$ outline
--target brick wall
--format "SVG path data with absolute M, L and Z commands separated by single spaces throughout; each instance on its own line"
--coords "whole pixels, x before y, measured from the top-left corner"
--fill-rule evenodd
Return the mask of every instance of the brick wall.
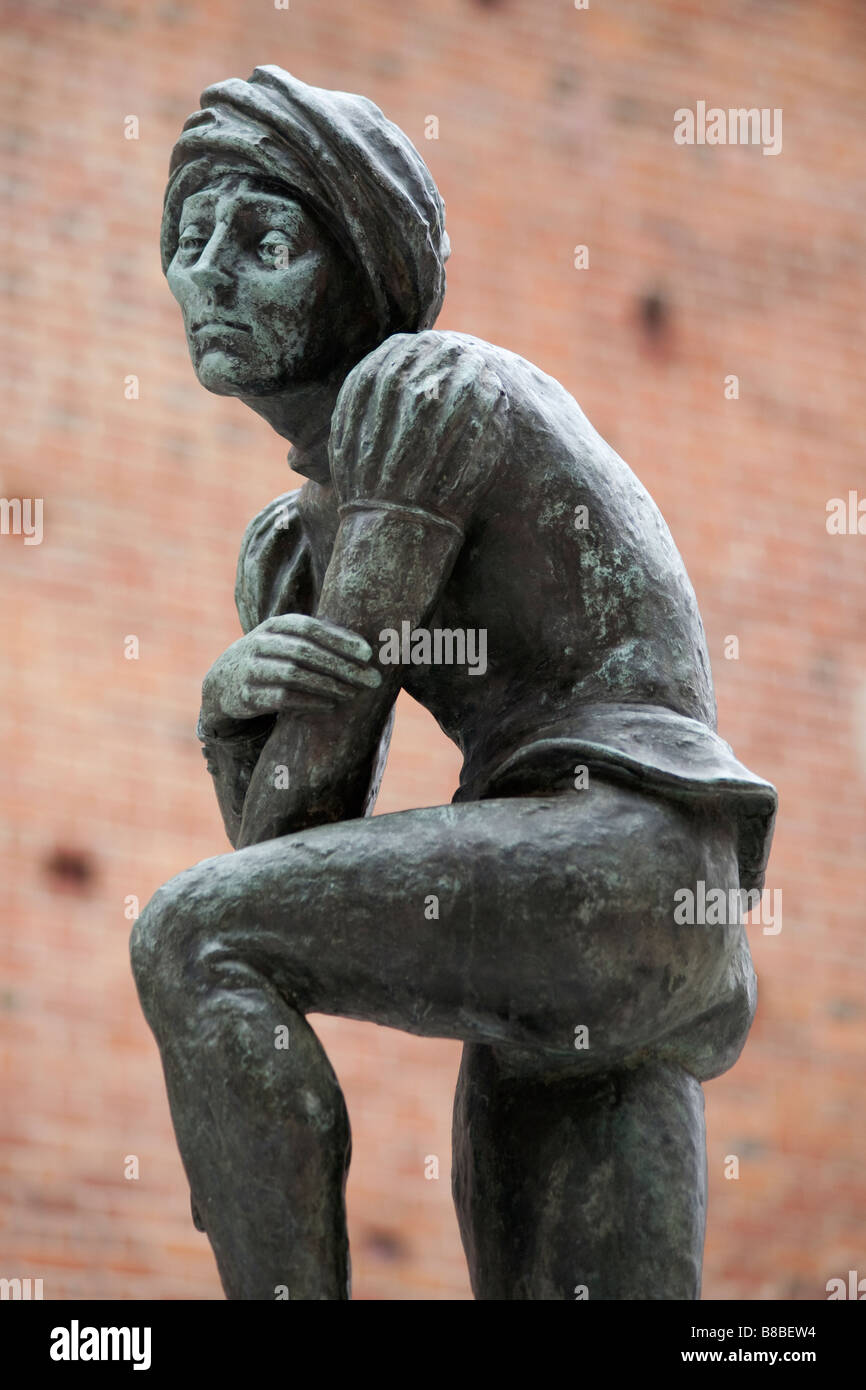
M 707 1086 L 710 1192 L 705 1297 L 821 1299 L 828 1278 L 866 1269 L 862 1071 L 866 1014 L 862 936 L 866 766 L 866 537 L 828 535 L 825 502 L 865 485 L 861 415 L 866 17 L 859 0 L 701 5 L 691 0 L 593 0 L 585 12 L 566 1 L 293 0 L 284 12 L 265 0 L 143 4 L 29 0 L 3 36 L 4 180 L 15 229 L 2 248 L 10 321 L 0 373 L 7 443 L 0 471 L 2 497 L 44 497 L 44 543 L 3 535 L 0 841 L 4 907 L 0 937 L 0 1026 L 4 1048 L 0 1116 L 0 1275 L 43 1277 L 46 1298 L 220 1298 L 208 1244 L 192 1227 L 154 1044 L 140 1014 L 128 968 L 125 900 L 227 846 L 193 731 L 202 672 L 237 634 L 231 583 L 244 522 L 289 482 L 281 442 L 252 414 L 197 387 L 157 256 L 158 225 L 168 154 L 181 124 L 207 83 L 275 61 L 312 83 L 365 92 L 420 146 L 445 196 L 453 248 L 443 327 L 463 329 L 518 351 L 561 379 L 657 498 L 691 571 L 705 620 L 718 689 L 721 730 L 746 763 L 778 784 L 782 807 L 767 886 L 783 890 L 783 931 L 750 930 L 762 998 L 752 1037 L 736 1070 Z M 319 1029 L 347 1093 L 356 1149 L 348 1193 L 357 1298 L 460 1299 L 470 1296 L 448 1189 L 450 1109 L 460 1047 L 330 1018 Z M 404 698 L 380 811 L 450 799 L 460 762 L 429 717 Z M 696 104 L 783 109 L 783 151 L 674 144 L 673 111 Z M 425 1158 L 439 1156 L 440 1180 L 425 1180 Z M 589 268 L 574 268 L 575 245 L 588 246 Z M 439 117 L 439 140 L 424 139 L 427 116 Z M 127 1156 L 138 1156 L 139 1179 L 124 1178 Z M 135 635 L 141 655 L 125 660 L 124 639 Z M 739 1158 L 739 1179 L 724 1178 L 728 1155 Z M 124 138 L 127 116 L 138 117 L 139 139 Z M 725 659 L 728 637 L 739 638 L 739 659 Z

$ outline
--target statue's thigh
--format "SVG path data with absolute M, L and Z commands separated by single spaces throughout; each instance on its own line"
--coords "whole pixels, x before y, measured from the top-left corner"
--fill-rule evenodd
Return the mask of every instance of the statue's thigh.
M 199 902 L 205 890 L 215 907 L 208 915 L 222 950 L 257 963 L 302 1010 L 362 1018 L 416 1033 L 541 1050 L 580 1069 L 595 1069 L 681 1027 L 742 989 L 748 952 L 741 926 L 683 927 L 674 922 L 675 892 L 699 881 L 728 890 L 738 884 L 732 829 L 697 812 L 597 779 L 588 790 L 542 798 L 509 798 L 421 809 L 321 827 L 206 861 L 193 869 Z

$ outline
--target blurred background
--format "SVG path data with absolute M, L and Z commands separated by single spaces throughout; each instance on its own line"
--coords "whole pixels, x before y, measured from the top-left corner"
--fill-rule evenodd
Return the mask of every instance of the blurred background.
M 194 731 L 203 672 L 239 633 L 232 592 L 238 544 L 248 518 L 293 483 L 280 439 L 240 404 L 208 395 L 193 378 L 177 309 L 159 272 L 158 231 L 169 150 L 206 84 L 276 62 L 308 82 L 368 94 L 417 144 L 444 194 L 453 249 L 442 327 L 466 331 L 518 352 L 561 380 L 657 499 L 689 568 L 704 618 L 718 692 L 720 730 L 746 764 L 778 785 L 781 806 L 767 886 L 784 894 L 781 932 L 749 928 L 761 991 L 757 1021 L 736 1069 L 706 1086 L 710 1191 L 704 1298 L 823 1299 L 828 1279 L 866 1272 L 864 1125 L 866 786 L 866 534 L 829 534 L 827 502 L 866 495 L 863 407 L 866 13 L 860 0 L 734 0 L 721 6 L 686 0 L 488 0 L 203 0 L 32 0 L 5 21 L 3 188 L 11 222 L 1 248 L 8 325 L 2 350 L 2 498 L 44 499 L 43 543 L 0 534 L 2 581 L 0 1036 L 0 1276 L 43 1278 L 45 1299 L 221 1299 L 209 1245 L 193 1228 L 155 1045 L 140 1013 L 128 964 L 129 917 L 167 877 L 228 847 Z M 314 1019 L 346 1092 L 355 1141 L 348 1193 L 355 1298 L 461 1300 L 471 1297 L 450 1196 L 450 1114 L 460 1046 L 339 1019 Z M 450 800 L 460 758 L 424 711 L 403 696 L 379 813 Z M 675 144 L 674 111 L 710 106 L 782 109 L 783 149 Z

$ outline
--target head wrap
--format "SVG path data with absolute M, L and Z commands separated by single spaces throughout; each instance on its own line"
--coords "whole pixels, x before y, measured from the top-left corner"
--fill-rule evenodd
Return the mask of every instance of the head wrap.
M 444 204 L 425 164 L 408 138 L 366 97 L 308 86 L 277 66 L 259 66 L 248 82 L 233 78 L 209 87 L 201 94 L 202 109 L 187 118 L 171 157 L 161 232 L 162 265 L 166 271 L 177 249 L 180 216 L 184 199 L 228 171 L 239 170 L 279 181 L 317 216 L 368 281 L 383 338 L 400 331 L 417 331 L 433 326 L 446 292 L 444 263 L 451 249 L 444 225 Z

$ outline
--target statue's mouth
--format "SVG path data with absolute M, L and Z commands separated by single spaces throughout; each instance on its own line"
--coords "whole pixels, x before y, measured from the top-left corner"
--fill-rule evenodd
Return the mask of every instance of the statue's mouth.
M 249 333 L 251 331 L 248 326 L 236 321 L 220 319 L 209 319 L 192 325 L 192 332 L 196 334 L 202 332 L 222 332 L 229 331 Z

